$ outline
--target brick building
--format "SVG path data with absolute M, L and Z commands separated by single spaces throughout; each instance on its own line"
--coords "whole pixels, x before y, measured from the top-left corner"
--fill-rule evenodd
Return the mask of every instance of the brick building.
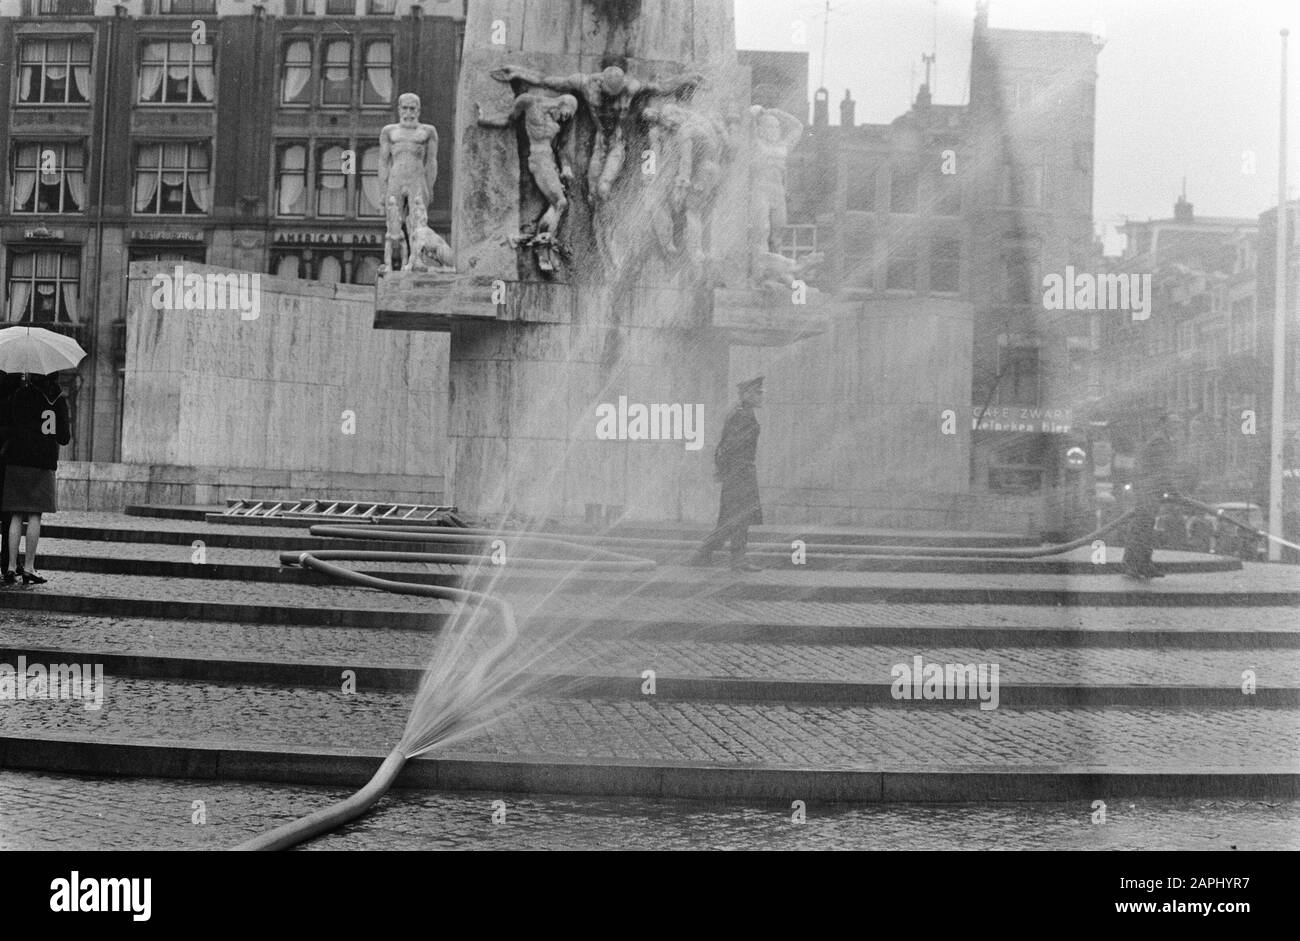
M 450 220 L 452 113 L 463 22 L 463 0 L 270 0 L 255 4 L 232 0 L 0 0 L 0 93 L 9 104 L 0 137 L 9 170 L 0 197 L 0 270 L 6 323 L 34 323 L 74 335 L 90 353 L 79 375 L 67 380 L 76 422 L 70 459 L 114 462 L 120 454 L 127 265 L 134 260 L 186 260 L 332 282 L 373 283 L 382 248 L 383 217 L 376 178 L 378 132 L 395 118 L 397 93 L 414 90 L 422 98 L 422 120 L 440 128 L 439 173 L 430 222 L 444 231 Z

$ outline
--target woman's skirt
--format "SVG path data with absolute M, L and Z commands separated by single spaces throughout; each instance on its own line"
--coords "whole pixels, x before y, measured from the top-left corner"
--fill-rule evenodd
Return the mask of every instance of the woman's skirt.
M 56 471 L 15 465 L 8 465 L 3 468 L 3 491 L 0 495 L 0 511 L 8 513 L 16 512 L 27 513 L 52 513 L 57 511 L 56 500 Z

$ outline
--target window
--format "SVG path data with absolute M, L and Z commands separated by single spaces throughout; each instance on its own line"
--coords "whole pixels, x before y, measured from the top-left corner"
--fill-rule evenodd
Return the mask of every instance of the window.
M 328 251 L 306 249 L 299 251 L 282 251 L 272 255 L 271 272 L 280 278 L 316 280 L 328 283 L 342 283 L 362 285 L 375 285 L 377 278 L 377 272 L 382 260 L 382 253 L 356 250 Z
M 315 144 L 305 141 L 285 141 L 278 145 L 276 151 L 276 214 L 282 216 L 336 218 L 351 217 L 376 219 L 385 217 L 379 181 L 379 145 L 373 144 L 358 148 L 348 142 L 323 142 Z
M 18 102 L 25 104 L 77 104 L 89 102 L 91 48 L 89 40 L 31 40 L 22 42 L 20 52 Z
M 216 0 L 159 0 L 158 13 L 163 14 L 187 15 L 200 14 L 216 14 Z
M 871 212 L 876 211 L 876 165 L 868 161 L 859 160 L 851 162 L 848 167 L 846 190 L 846 209 L 850 211 Z
M 202 215 L 210 211 L 211 189 L 209 174 L 209 153 L 206 143 L 145 143 L 136 148 L 134 212 L 141 214 L 164 215 Z
M 1037 405 L 1039 398 L 1039 375 L 1040 351 L 1036 338 L 1016 335 L 1001 335 L 999 339 L 999 369 L 998 398 L 1000 404 Z
M 1196 349 L 1196 324 L 1190 320 L 1179 324 L 1177 330 L 1177 352 L 1180 354 L 1188 354 L 1192 352 Z
M 796 224 L 781 227 L 777 234 L 779 241 L 779 253 L 788 258 L 797 261 L 817 251 L 817 226 L 813 224 Z
M 14 145 L 13 168 L 13 212 L 43 214 L 85 212 L 85 148 L 79 143 L 37 143 L 19 142 Z
M 887 266 L 886 285 L 886 290 L 916 290 L 916 246 L 908 244 L 895 247 L 890 253 Z
M 89 16 L 94 14 L 94 5 L 93 0 L 39 0 L 36 11 L 40 15 L 72 15 Z
M 362 104 L 391 104 L 393 83 L 392 74 L 392 48 L 389 40 L 368 42 L 364 54 L 364 75 L 365 79 L 362 90 Z
M 1022 163 L 1012 162 L 1003 165 L 1002 203 L 1006 206 L 1022 208 L 1037 208 L 1042 205 L 1043 187 L 1043 171 L 1041 163 L 1027 162 Z
M 361 154 L 359 180 L 360 184 L 357 190 L 357 216 L 363 218 L 381 218 L 385 216 L 378 172 L 379 168 L 380 150 L 378 144 L 363 149 Z
M 392 15 L 395 11 L 395 0 L 367 0 L 366 10 L 369 15 Z
M 342 164 L 344 145 L 327 145 L 318 148 L 316 152 L 316 216 L 337 218 L 347 215 L 347 175 L 343 170 Z
M 321 101 L 322 105 L 339 104 L 347 104 L 351 99 L 351 40 L 331 40 L 324 43 L 324 54 L 321 85 Z
M 148 41 L 143 44 L 139 76 L 139 101 L 143 103 L 211 103 L 214 99 L 213 46 L 185 41 Z
M 959 216 L 961 212 L 961 190 L 957 174 L 944 174 L 941 169 L 934 176 L 935 189 L 933 210 L 934 214 L 945 216 Z
M 280 146 L 277 151 L 277 215 L 302 216 L 306 211 L 306 177 L 307 165 L 305 144 L 290 144 Z
M 311 38 L 297 38 L 284 44 L 280 98 L 282 104 L 308 105 L 316 102 L 324 106 L 346 106 L 358 101 L 366 107 L 385 107 L 393 101 L 392 44 L 388 39 L 368 41 L 361 48 L 360 69 L 353 62 L 354 47 L 351 39 L 326 38 L 319 41 Z
M 9 322 L 48 323 L 77 323 L 79 318 L 79 255 L 71 252 L 15 252 L 10 253 L 10 260 L 6 312 Z
M 1036 290 L 1037 280 L 1034 275 L 1035 261 L 1032 255 L 1024 252 L 1010 252 L 1003 257 L 1003 297 L 1008 303 L 1030 305 L 1036 302 Z
M 890 211 L 894 213 L 912 213 L 916 212 L 918 176 L 914 169 L 895 166 L 893 169 L 890 192 Z
M 931 247 L 930 288 L 931 292 L 950 293 L 960 292 L 960 265 L 961 243 L 956 239 L 938 239 L 933 242 Z
M 356 0 L 304 0 L 304 14 L 311 15 L 317 13 L 320 5 L 324 3 L 324 12 L 328 15 L 354 15 L 356 11 Z
M 307 40 L 296 40 L 286 44 L 284 60 L 281 97 L 282 103 L 293 104 L 309 104 L 311 100 L 312 44 Z

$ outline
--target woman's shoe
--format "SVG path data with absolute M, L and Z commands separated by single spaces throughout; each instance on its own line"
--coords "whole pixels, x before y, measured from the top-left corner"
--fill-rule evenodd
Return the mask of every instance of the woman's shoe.
M 13 571 L 5 570 L 0 578 L 0 583 L 6 584 L 6 585 L 15 583 L 17 580 L 17 574 Z
M 19 571 L 19 575 L 24 585 L 35 584 L 43 584 L 47 583 L 47 579 L 34 572 Z

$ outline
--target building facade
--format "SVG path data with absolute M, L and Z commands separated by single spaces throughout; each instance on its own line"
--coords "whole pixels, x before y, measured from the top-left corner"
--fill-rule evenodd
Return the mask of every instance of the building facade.
M 257 4 L 228 0 L 0 0 L 0 78 L 0 93 L 9 103 L 0 141 L 9 166 L 0 200 L 0 279 L 5 288 L 3 321 L 39 325 L 75 336 L 90 355 L 79 374 L 66 381 L 76 417 L 70 459 L 102 462 L 120 459 L 127 274 L 131 261 L 189 261 L 329 282 L 372 284 L 382 253 L 384 223 L 377 178 L 379 130 L 396 119 L 396 95 L 413 90 L 422 100 L 421 120 L 438 128 L 440 171 L 430 211 L 431 225 L 445 230 L 450 218 L 453 108 L 464 18 L 463 0 L 271 0 Z
M 937 104 L 924 84 L 909 111 L 887 124 L 857 124 L 851 93 L 836 103 L 825 88 L 814 95 L 812 129 L 790 163 L 791 225 L 785 230 L 783 251 L 795 259 L 817 251 L 826 257 L 821 272 L 808 283 L 863 301 L 868 318 L 875 308 L 904 306 L 920 319 L 960 302 L 973 306 L 969 393 L 951 404 L 969 441 L 959 487 L 947 478 L 933 490 L 958 490 L 976 503 L 982 496 L 992 515 L 1012 511 L 1032 528 L 1059 529 L 1083 497 L 1083 475 L 1065 459 L 1070 447 L 1082 439 L 1098 392 L 1096 355 L 1102 311 L 1052 308 L 1044 294 L 1045 277 L 1098 270 L 1102 255 L 1093 235 L 1092 207 L 1095 98 L 1099 45 L 1091 35 L 991 29 L 981 4 L 974 25 L 969 104 Z M 851 355 L 836 348 L 831 371 L 857 369 Z M 888 487 L 924 487 L 916 478 Z M 831 109 L 838 104 L 839 124 L 831 124 Z

